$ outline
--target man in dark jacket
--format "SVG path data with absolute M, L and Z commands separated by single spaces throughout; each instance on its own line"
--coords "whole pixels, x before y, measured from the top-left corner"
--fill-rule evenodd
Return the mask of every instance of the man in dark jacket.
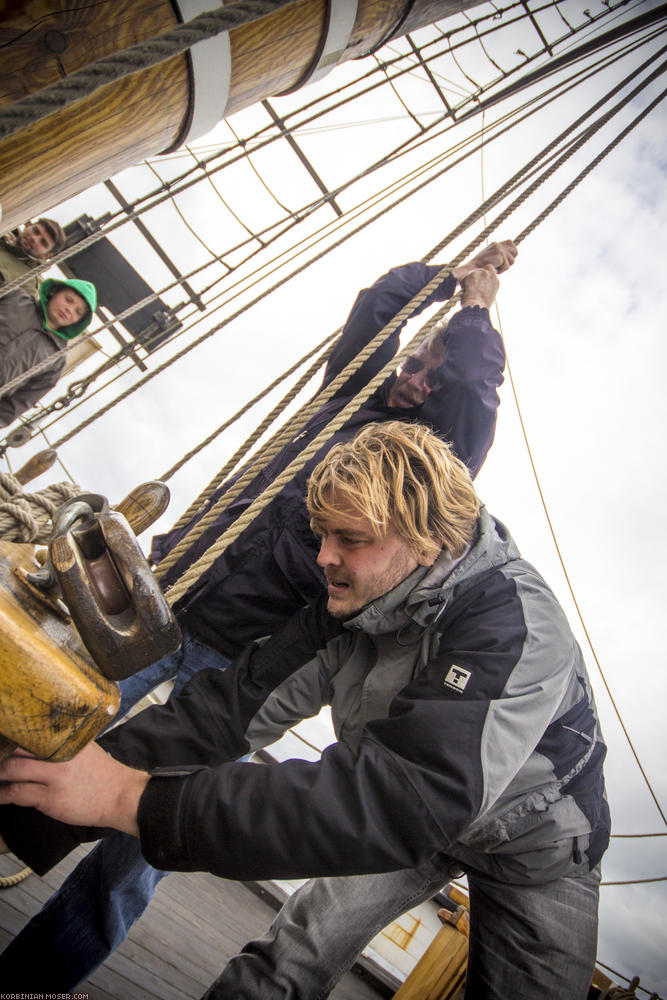
M 502 272 L 513 263 L 517 250 L 511 242 L 494 244 L 452 273 L 420 308 L 451 297 L 459 281 L 463 292 L 461 307 L 445 329 L 444 345 L 435 343 L 421 351 L 368 400 L 213 565 L 194 589 L 174 608 L 183 632 L 182 649 L 121 683 L 121 714 L 162 681 L 176 677 L 176 692 L 201 668 L 223 669 L 247 643 L 278 629 L 294 612 L 325 592 L 324 581 L 316 564 L 318 545 L 311 531 L 304 501 L 308 474 L 335 441 L 350 440 L 366 423 L 396 419 L 427 422 L 476 474 L 492 442 L 505 357 L 501 339 L 491 325 L 488 311 L 498 286 L 495 271 Z M 51 988 L 68 989 L 80 982 L 122 942 L 132 924 L 147 906 L 163 872 L 147 866 L 134 840 L 118 835 L 104 839 L 79 865 L 43 910 L 14 940 L 0 960 L 0 980 L 10 981 L 13 969 L 25 968 L 25 958 L 37 949 L 43 956 Z M 394 357 L 398 349 L 400 327 L 273 460 L 168 573 L 163 582 L 168 585 L 207 548 L 377 372 Z M 359 294 L 325 372 L 325 387 L 392 318 L 442 269 L 415 262 L 392 270 Z M 156 562 L 166 556 L 192 524 L 154 540 L 153 553 Z M 224 487 L 209 501 L 206 511 L 224 491 Z
M 65 247 L 66 237 L 62 227 L 53 219 L 41 218 L 33 223 L 28 223 L 0 237 L 0 286 L 30 272 L 38 265 L 49 259 Z M 27 279 L 21 286 L 26 292 L 36 295 L 39 287 L 39 275 Z
M 0 832 L 30 865 L 43 873 L 77 843 L 111 827 L 139 839 L 144 856 L 154 865 L 241 879 L 315 877 L 315 882 L 294 895 L 267 935 L 236 956 L 206 995 L 211 1000 L 308 1000 L 326 996 L 366 942 L 397 914 L 431 895 L 455 873 L 467 872 L 471 897 L 471 930 L 466 995 L 471 1000 L 552 997 L 585 1000 L 595 961 L 600 860 L 608 843 L 609 823 L 602 772 L 605 751 L 583 659 L 556 598 L 534 568 L 522 559 L 506 528 L 480 507 L 467 469 L 433 433 L 421 425 L 396 421 L 366 426 L 353 440 L 335 446 L 312 473 L 307 505 L 320 543 L 318 562 L 327 580 L 327 595 L 303 610 L 266 642 L 251 644 L 228 671 L 201 671 L 179 695 L 121 725 L 65 765 L 13 757 L 0 765 L 0 778 L 13 783 L 0 792 L 0 802 L 37 807 L 42 813 L 11 807 L 0 810 Z M 242 754 L 271 744 L 298 720 L 312 716 L 330 704 L 337 741 L 315 762 L 292 760 L 266 767 L 235 763 Z M 320 908 L 311 906 L 318 885 Z
M 349 439 L 367 422 L 397 418 L 424 422 L 450 444 L 475 476 L 493 442 L 505 357 L 501 338 L 491 325 L 489 313 L 498 285 L 496 273 L 505 271 L 515 260 L 516 249 L 510 241 L 492 245 L 452 272 L 415 312 L 451 297 L 460 281 L 462 289 L 461 307 L 448 323 L 441 341 L 435 336 L 430 348 L 426 347 L 366 401 L 222 555 L 174 609 L 187 638 L 181 652 L 122 682 L 121 714 L 156 685 L 178 673 L 177 687 L 186 682 L 201 653 L 188 654 L 190 638 L 230 660 L 247 642 L 272 632 L 299 608 L 322 593 L 323 583 L 315 564 L 317 550 L 303 502 L 308 474 L 335 442 Z M 397 352 L 403 323 L 314 416 L 166 573 L 161 582 L 165 588 L 182 575 L 237 518 Z M 394 316 L 440 271 L 441 267 L 414 263 L 395 268 L 359 294 L 325 370 L 324 389 Z M 153 539 L 152 560 L 159 564 L 230 487 L 226 483 L 185 527 Z
M 18 287 L 0 298 L 0 426 L 6 426 L 37 401 L 56 384 L 65 364 L 65 352 L 68 342 L 80 335 L 89 324 L 97 304 L 96 288 L 92 283 L 78 279 L 66 280 L 47 279 L 41 283 L 37 300 Z M 23 375 L 28 375 L 22 382 L 8 391 L 3 388 L 6 384 Z M 30 369 L 48 361 L 48 365 L 28 376 Z

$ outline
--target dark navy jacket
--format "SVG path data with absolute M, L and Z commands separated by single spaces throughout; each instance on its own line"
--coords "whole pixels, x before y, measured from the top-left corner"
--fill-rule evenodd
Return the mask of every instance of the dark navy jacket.
M 325 591 L 323 575 L 316 565 L 318 547 L 310 528 L 304 501 L 307 478 L 314 467 L 336 442 L 350 439 L 368 422 L 398 419 L 423 422 L 446 440 L 475 476 L 493 442 L 498 402 L 497 387 L 502 383 L 505 358 L 501 338 L 491 325 L 487 309 L 469 307 L 456 312 L 448 325 L 442 387 L 432 392 L 424 405 L 411 410 L 392 408 L 385 403 L 386 388 L 372 395 L 218 559 L 175 608 L 179 621 L 201 640 L 232 658 L 250 641 L 275 631 L 289 616 Z M 257 477 L 163 578 L 163 587 L 173 583 L 228 527 L 375 374 L 398 352 L 400 326 L 349 381 L 314 415 L 306 426 Z M 326 369 L 323 385 L 327 385 L 441 268 L 413 262 L 393 269 L 359 294 Z M 185 528 L 155 537 L 151 556 L 158 563 L 229 486 L 215 492 L 205 509 Z M 457 282 L 449 276 L 416 312 L 452 296 Z

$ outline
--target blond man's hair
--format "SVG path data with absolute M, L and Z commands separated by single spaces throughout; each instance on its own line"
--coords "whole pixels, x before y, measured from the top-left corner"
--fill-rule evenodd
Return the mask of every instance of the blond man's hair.
M 348 507 L 369 520 L 380 537 L 385 537 L 389 526 L 393 527 L 414 552 L 431 561 L 443 546 L 456 559 L 463 554 L 475 536 L 480 505 L 468 470 L 444 442 L 423 425 L 392 421 L 367 424 L 352 441 L 337 444 L 312 472 L 308 485 L 307 506 L 315 533 L 323 522 L 341 514 L 341 508 Z

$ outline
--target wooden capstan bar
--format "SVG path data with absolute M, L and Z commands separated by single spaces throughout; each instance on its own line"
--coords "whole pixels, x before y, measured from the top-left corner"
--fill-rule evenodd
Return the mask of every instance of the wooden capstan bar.
M 2 228 L 3 232 L 145 158 L 166 152 L 207 133 L 221 119 L 264 98 L 294 91 L 345 60 L 367 54 L 388 40 L 474 5 L 477 0 L 301 0 L 266 17 L 195 45 L 190 52 L 120 80 L 0 142 Z M 28 94 L 35 93 L 102 57 L 165 32 L 207 10 L 220 6 L 220 0 L 103 0 L 92 5 L 83 0 L 20 0 L 4 6 L 0 19 L 0 42 L 3 54 L 0 72 L 0 109 Z

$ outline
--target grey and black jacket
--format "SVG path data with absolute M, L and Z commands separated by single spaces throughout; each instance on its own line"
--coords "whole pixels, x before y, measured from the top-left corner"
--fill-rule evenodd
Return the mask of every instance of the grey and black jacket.
M 251 644 L 227 671 L 201 670 L 168 705 L 149 709 L 102 737 L 102 746 L 127 763 L 158 771 L 148 784 L 138 811 L 143 851 L 149 863 L 160 869 L 207 870 L 226 878 L 251 879 L 368 873 L 413 867 L 439 851 L 459 860 L 462 867 L 511 883 L 539 883 L 588 870 L 597 863 L 608 843 L 609 821 L 601 769 L 605 751 L 581 654 L 556 598 L 533 567 L 523 560 L 503 525 L 482 510 L 478 540 L 457 564 L 443 553 L 431 569 L 421 567 L 389 593 L 343 623 L 328 616 L 325 600 L 301 611 L 270 640 Z M 80 840 L 99 836 L 99 831 L 73 830 L 25 809 L 0 809 L 0 830 L 14 851 L 40 873 Z M 337 739 L 316 762 L 293 760 L 259 767 L 233 761 L 250 750 L 267 746 L 301 719 L 315 714 L 330 704 Z

